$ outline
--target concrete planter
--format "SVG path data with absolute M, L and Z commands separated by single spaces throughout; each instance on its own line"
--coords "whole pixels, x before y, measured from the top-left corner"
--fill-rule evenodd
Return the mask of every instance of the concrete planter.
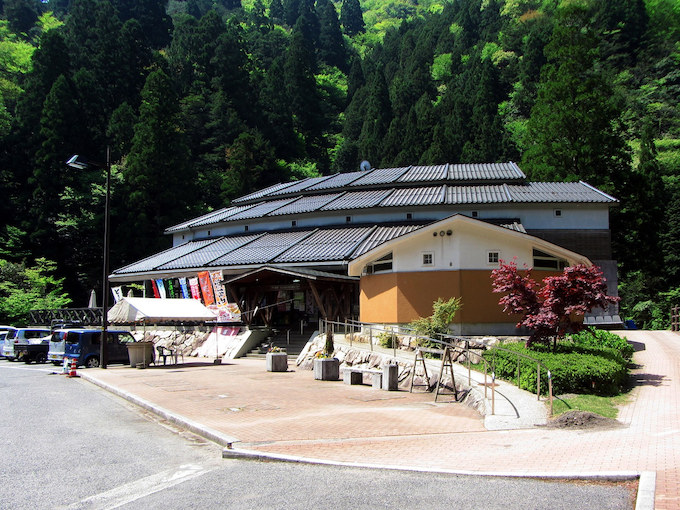
M 288 357 L 287 353 L 283 352 L 271 352 L 266 354 L 266 370 L 269 372 L 283 372 L 287 371 L 288 367 Z
M 335 381 L 339 380 L 339 367 L 340 361 L 336 358 L 316 358 L 314 361 L 314 380 L 330 380 Z

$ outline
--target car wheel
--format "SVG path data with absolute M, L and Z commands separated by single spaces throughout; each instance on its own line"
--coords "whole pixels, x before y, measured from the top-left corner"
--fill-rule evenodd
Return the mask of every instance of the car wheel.
M 37 362 L 35 363 L 43 364 L 47 362 L 47 355 L 44 353 L 38 353 L 35 360 Z
M 100 366 L 99 359 L 96 357 L 90 357 L 86 362 L 86 367 L 91 368 L 97 368 Z
M 52 361 L 52 364 L 55 366 L 60 366 L 62 363 L 58 361 Z

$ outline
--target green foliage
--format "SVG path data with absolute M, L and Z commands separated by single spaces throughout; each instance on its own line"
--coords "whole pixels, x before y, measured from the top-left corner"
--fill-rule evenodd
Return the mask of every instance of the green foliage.
M 376 335 L 380 346 L 391 349 L 395 347 L 396 343 L 396 335 L 391 331 L 384 331 Z
M 628 374 L 627 361 L 614 349 L 603 347 L 598 348 L 565 343 L 558 345 L 556 352 L 550 352 L 546 347 L 537 345 L 530 349 L 519 343 L 502 345 L 504 350 L 493 348 L 482 354 L 491 364 L 497 377 L 510 381 L 527 391 L 536 392 L 537 378 L 536 363 L 526 358 L 519 357 L 520 379 L 517 383 L 518 353 L 540 361 L 542 367 L 541 376 L 541 393 L 546 394 L 548 390 L 547 371 L 551 371 L 553 394 L 575 393 L 605 395 L 618 395 L 626 385 Z
M 576 345 L 596 348 L 601 346 L 614 349 L 618 351 L 624 359 L 629 360 L 633 358 L 634 348 L 627 340 L 614 333 L 604 330 L 599 330 L 592 327 L 577 334 L 571 335 L 567 338 Z
M 618 415 L 618 407 L 626 403 L 629 397 L 628 393 L 613 397 L 605 397 L 594 395 L 578 395 L 562 398 L 555 398 L 553 401 L 553 417 L 568 411 L 577 410 L 591 412 L 609 418 L 616 419 Z
M 0 322 L 17 326 L 28 324 L 29 316 L 29 311 L 33 309 L 54 309 L 66 307 L 71 301 L 67 294 L 63 291 L 63 278 L 54 277 L 57 269 L 55 262 L 42 258 L 35 260 L 35 265 L 27 267 L 22 263 L 13 263 L 0 258 Z
M 462 306 L 462 300 L 458 297 L 453 297 L 446 301 L 440 298 L 433 304 L 433 313 L 431 316 L 414 320 L 408 325 L 419 335 L 435 338 L 441 334 L 445 334 L 449 332 L 449 326 L 453 321 L 457 312 Z

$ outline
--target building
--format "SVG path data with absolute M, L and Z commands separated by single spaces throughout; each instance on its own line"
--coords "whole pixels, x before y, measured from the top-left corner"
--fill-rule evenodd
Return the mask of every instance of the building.
M 173 289 L 173 279 L 192 277 L 203 271 L 222 271 L 229 301 L 238 303 L 246 321 L 293 324 L 322 316 L 330 318 L 355 318 L 368 322 L 401 323 L 430 314 L 433 300 L 459 295 L 464 303 L 455 327 L 460 334 L 512 333 L 516 319 L 503 314 L 491 289 L 490 273 L 502 258 L 534 267 L 537 278 L 578 262 L 602 266 L 614 296 L 616 287 L 616 263 L 612 260 L 609 210 L 618 201 L 584 182 L 556 183 L 530 182 L 514 162 L 489 164 L 450 164 L 365 170 L 278 184 L 234 200 L 230 206 L 168 228 L 165 233 L 173 238 L 172 248 L 112 272 L 111 283 L 163 280 Z M 588 320 L 604 323 L 618 320 L 613 309 Z

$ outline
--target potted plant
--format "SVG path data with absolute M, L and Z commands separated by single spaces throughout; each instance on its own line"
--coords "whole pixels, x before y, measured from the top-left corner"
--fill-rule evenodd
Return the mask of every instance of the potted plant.
M 314 376 L 315 380 L 339 380 L 339 360 L 333 357 L 334 349 L 333 336 L 332 331 L 329 327 L 326 332 L 326 339 L 323 351 L 318 352 L 314 361 Z
M 287 371 L 288 367 L 288 357 L 287 353 L 283 351 L 280 347 L 272 346 L 269 350 L 266 355 L 266 370 L 270 372 L 283 372 Z

